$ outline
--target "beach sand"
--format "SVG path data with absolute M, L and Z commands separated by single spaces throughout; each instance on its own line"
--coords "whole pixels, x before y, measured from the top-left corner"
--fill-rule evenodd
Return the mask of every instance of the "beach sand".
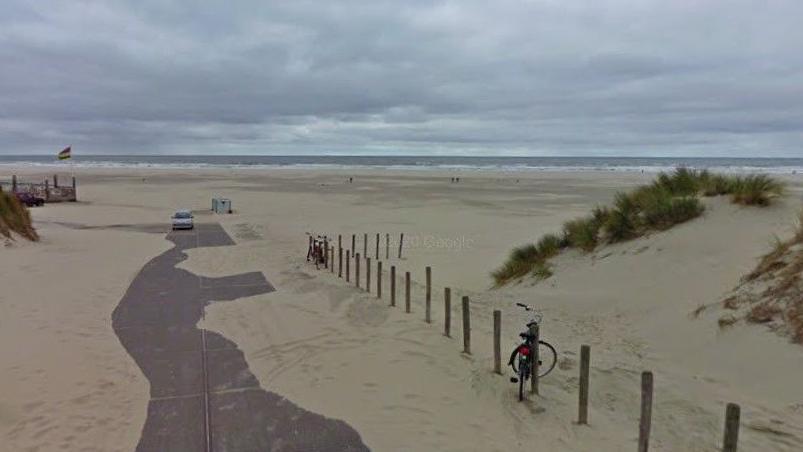
M 17 241 L 0 250 L 0 392 L 0 450 L 134 450 L 142 430 L 148 398 L 148 383 L 112 332 L 110 314 L 146 261 L 170 247 L 164 237 L 171 212 L 182 207 L 198 210 L 197 222 L 220 222 L 238 244 L 230 247 L 192 249 L 182 267 L 207 277 L 261 270 L 278 291 L 210 306 L 202 326 L 236 341 L 262 386 L 311 411 L 346 421 L 376 451 L 506 451 L 517 447 L 531 450 L 610 451 L 634 449 L 638 431 L 640 372 L 651 369 L 655 376 L 651 449 L 666 451 L 712 451 L 721 446 L 725 404 L 734 401 L 742 406 L 741 450 L 803 450 L 803 348 L 757 325 L 718 329 L 719 310 L 705 310 L 696 318 L 690 314 L 701 305 L 715 305 L 771 247 L 773 236 L 790 235 L 803 192 L 803 177 L 790 177 L 790 192 L 779 204 L 765 209 L 737 207 L 722 199 L 707 199 L 704 217 L 667 231 L 586 254 L 567 253 L 556 259 L 553 278 L 492 289 L 489 274 L 516 245 L 530 242 L 598 204 L 609 203 L 617 191 L 651 180 L 651 174 L 608 172 L 522 173 L 366 170 L 172 170 L 76 169 L 80 202 L 32 209 L 42 242 Z M 516 301 L 534 305 L 543 313 L 542 337 L 557 347 L 561 365 L 541 382 L 541 394 L 521 404 L 507 376 L 493 374 L 492 310 L 502 310 L 503 362 L 527 318 L 512 305 Z M 374 258 L 375 234 L 380 233 L 385 282 L 382 300 L 305 261 L 307 234 L 343 235 L 344 248 L 351 248 L 351 233 L 357 234 L 357 251 L 363 253 L 362 233 L 368 233 L 369 256 Z M 592 345 L 590 426 L 576 425 L 579 345 Z M 412 313 L 389 306 L 389 265 L 395 265 L 399 279 L 408 270 L 413 278 Z M 472 311 L 472 355 L 461 354 L 460 297 L 470 296 Z M 424 322 L 424 267 L 433 269 L 432 325 Z M 452 289 L 452 338 L 443 336 L 443 287 Z M 232 198 L 235 214 L 215 215 L 208 212 L 213 195 Z M 48 169 L 4 167 L 4 172 L 40 179 Z M 384 259 L 384 233 L 392 234 L 391 259 Z M 395 257 L 400 232 L 406 234 L 403 260 Z M 397 303 L 403 306 L 402 283 L 398 283 Z

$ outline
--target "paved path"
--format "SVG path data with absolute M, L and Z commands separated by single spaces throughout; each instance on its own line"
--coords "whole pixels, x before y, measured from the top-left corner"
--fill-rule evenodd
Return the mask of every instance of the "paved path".
M 136 451 L 180 452 L 185 451 L 243 452 L 260 451 L 359 451 L 368 450 L 355 430 L 345 423 L 304 410 L 281 396 L 261 389 L 237 344 L 218 334 L 197 328 L 205 306 L 213 301 L 223 301 L 270 292 L 275 290 L 259 271 L 218 278 L 206 278 L 175 267 L 187 258 L 184 250 L 199 247 L 229 246 L 235 244 L 219 224 L 199 224 L 194 231 L 172 232 L 166 237 L 177 245 L 148 262 L 134 280 L 112 315 L 113 327 L 121 343 L 136 362 L 150 383 L 151 391 L 146 422 Z

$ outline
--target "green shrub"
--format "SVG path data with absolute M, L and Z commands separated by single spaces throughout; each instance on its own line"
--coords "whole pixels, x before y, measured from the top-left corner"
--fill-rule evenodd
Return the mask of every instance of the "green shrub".
M 611 212 L 609 208 L 602 206 L 596 206 L 592 211 L 592 217 L 598 226 L 601 227 L 606 223 L 609 217 Z
M 664 230 L 676 225 L 697 217 L 703 212 L 704 208 L 698 199 L 693 197 L 682 197 L 680 198 L 669 198 L 659 201 L 649 209 L 644 211 L 643 216 L 645 225 L 651 229 Z
M 539 259 L 547 259 L 557 255 L 560 251 L 562 243 L 561 238 L 554 234 L 545 234 L 538 242 L 536 246 Z
M 534 261 L 538 256 L 538 250 L 536 246 L 532 244 L 528 244 L 516 248 L 512 251 L 510 256 L 510 260 L 523 262 Z
M 687 196 L 694 195 L 699 191 L 701 180 L 709 175 L 707 172 L 703 174 L 694 170 L 683 167 L 678 167 L 672 174 L 660 173 L 656 181 L 653 185 L 660 187 L 672 194 L 678 196 Z
M 607 240 L 612 243 L 619 242 L 631 239 L 637 236 L 637 219 L 638 208 L 631 195 L 619 192 L 615 197 L 614 206 L 604 226 L 605 234 Z
M 509 259 L 498 269 L 491 273 L 492 278 L 497 286 L 502 285 L 514 279 L 522 277 L 529 273 L 533 266 L 531 262 L 512 260 Z
M 732 193 L 734 185 L 734 178 L 725 175 L 715 174 L 704 179 L 701 185 L 701 190 L 703 195 L 708 197 L 713 196 L 719 196 Z
M 570 247 L 579 248 L 587 252 L 593 251 L 598 243 L 598 235 L 601 225 L 597 223 L 593 217 L 586 217 L 569 221 L 563 224 L 563 230 L 564 240 Z
M 759 175 L 750 175 L 742 177 L 738 177 L 734 179 L 732 193 L 732 202 L 745 205 L 751 205 L 766 206 L 770 204 L 773 197 L 781 195 L 784 190 L 784 184 L 766 175 L 761 174 Z

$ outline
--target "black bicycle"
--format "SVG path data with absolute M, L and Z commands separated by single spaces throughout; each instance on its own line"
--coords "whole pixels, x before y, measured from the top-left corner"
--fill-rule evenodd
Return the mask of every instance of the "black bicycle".
M 508 365 L 512 367 L 516 376 L 510 378 L 511 382 L 519 384 L 519 401 L 524 400 L 524 390 L 525 382 L 531 377 L 534 347 L 535 336 L 531 334 L 531 330 L 534 325 L 540 325 L 542 318 L 541 314 L 533 313 L 527 324 L 527 330 L 523 332 L 519 335 L 524 341 L 513 349 Z M 550 344 L 544 341 L 539 340 L 537 349 L 538 367 L 538 377 L 542 378 L 551 372 L 557 363 L 557 354 L 554 347 Z M 516 303 L 516 305 L 523 308 L 528 312 L 533 312 L 532 308 L 522 303 Z

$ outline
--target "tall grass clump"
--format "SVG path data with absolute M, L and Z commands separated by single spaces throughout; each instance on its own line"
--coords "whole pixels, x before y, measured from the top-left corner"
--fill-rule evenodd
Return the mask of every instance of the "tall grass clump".
M 616 193 L 612 207 L 596 207 L 590 215 L 570 220 L 563 224 L 561 237 L 551 234 L 542 238 L 539 242 L 514 249 L 506 263 L 492 274 L 497 286 L 531 272 L 542 279 L 552 274 L 546 261 L 564 249 L 577 249 L 589 253 L 601 245 L 632 240 L 654 231 L 662 231 L 700 216 L 705 209 L 698 196 L 715 196 L 730 195 L 732 202 L 745 205 L 766 206 L 776 197 L 783 193 L 784 184 L 766 175 L 733 176 L 717 174 L 680 167 L 669 173 L 660 173 L 651 184 L 638 187 L 630 192 Z
M 561 238 L 553 234 L 546 234 L 535 244 L 528 244 L 515 248 L 511 253 L 508 259 L 503 266 L 493 272 L 492 275 L 496 285 L 501 285 L 511 280 L 523 277 L 531 272 L 535 272 L 537 277 L 539 275 L 544 278 L 551 276 L 551 272 L 545 260 L 559 254 L 562 244 Z
M 10 238 L 12 232 L 16 233 L 30 240 L 34 241 L 38 240 L 38 236 L 32 225 L 30 214 L 27 208 L 17 200 L 15 196 L 9 194 L 4 192 L 0 192 L 0 235 Z
M 758 175 L 750 175 L 742 177 L 735 177 L 732 183 L 731 198 L 734 203 L 745 205 L 750 205 L 765 206 L 769 205 L 774 197 L 782 195 L 784 190 L 784 184 L 781 182 L 766 175 L 760 174 Z

